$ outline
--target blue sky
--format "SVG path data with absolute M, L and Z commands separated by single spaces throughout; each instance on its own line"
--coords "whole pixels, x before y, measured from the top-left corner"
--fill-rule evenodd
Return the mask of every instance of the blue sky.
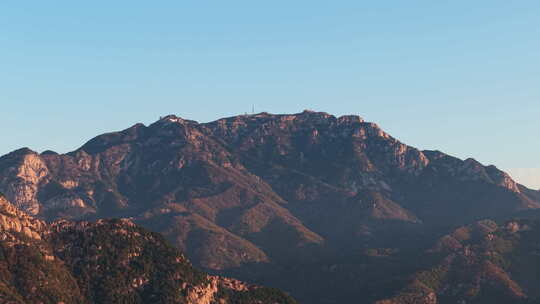
M 249 111 L 254 103 L 256 110 L 276 113 L 299 112 L 307 108 L 336 114 L 357 114 L 380 125 L 388 132 L 406 143 L 422 149 L 438 149 L 462 158 L 473 157 L 486 164 L 494 164 L 503 169 L 540 167 L 538 162 L 540 119 L 540 1 L 309 1 L 97 1 L 85 2 L 63 1 L 1 1 L 0 6 L 0 104 L 3 113 L 0 126 L 3 131 L 0 155 L 25 145 L 39 151 L 47 149 L 65 152 L 75 149 L 97 134 L 125 128 L 137 122 L 150 123 L 169 113 L 204 122 Z M 539 175 L 528 173 L 520 181 L 540 189 Z

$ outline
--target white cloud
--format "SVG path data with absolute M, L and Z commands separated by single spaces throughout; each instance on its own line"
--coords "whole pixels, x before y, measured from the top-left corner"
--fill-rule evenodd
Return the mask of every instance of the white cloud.
M 512 168 L 507 171 L 515 181 L 524 185 L 532 189 L 540 189 L 540 168 Z

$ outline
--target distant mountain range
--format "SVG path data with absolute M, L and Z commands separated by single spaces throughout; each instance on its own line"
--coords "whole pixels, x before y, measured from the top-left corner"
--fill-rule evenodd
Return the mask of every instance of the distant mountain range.
M 488 303 L 495 292 L 479 282 L 472 293 L 463 288 L 449 295 L 448 291 L 463 278 L 456 274 L 470 264 L 453 264 L 466 246 L 473 244 L 475 255 L 485 257 L 485 244 L 474 238 L 456 239 L 457 253 L 448 251 L 445 246 L 433 247 L 462 226 L 473 227 L 480 220 L 491 219 L 490 230 L 502 232 L 491 240 L 506 240 L 522 233 L 506 235 L 500 226 L 517 216 L 536 218 L 535 209 L 540 208 L 540 192 L 523 187 L 494 166 L 485 166 L 473 159 L 461 160 L 438 151 L 421 151 L 398 141 L 376 125 L 356 116 L 335 117 L 326 113 L 306 111 L 298 114 L 276 115 L 265 113 L 232 117 L 203 124 L 169 115 L 148 126 L 137 124 L 125 130 L 98 136 L 75 151 L 65 154 L 48 151 L 39 154 L 28 149 L 20 149 L 0 158 L 0 189 L 17 208 L 44 220 L 126 218 L 162 235 L 185 253 L 195 265 L 215 274 L 225 275 L 286 290 L 303 303 L 338 303 L 387 301 L 383 303 Z M 538 296 L 512 277 L 513 273 L 504 266 L 505 259 L 493 261 L 493 273 L 505 273 L 515 284 L 503 284 L 496 288 L 509 296 L 508 301 Z M 452 275 L 433 284 L 417 284 L 412 279 L 445 266 Z

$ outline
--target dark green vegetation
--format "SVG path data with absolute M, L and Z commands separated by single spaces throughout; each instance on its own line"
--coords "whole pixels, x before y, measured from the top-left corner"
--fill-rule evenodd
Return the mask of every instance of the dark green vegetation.
M 194 269 L 190 264 L 177 250 L 166 243 L 162 236 L 144 230 L 127 222 L 116 220 L 106 221 L 81 229 L 70 224 L 59 232 L 51 236 L 50 241 L 56 249 L 57 255 L 69 268 L 76 278 L 81 291 L 86 298 L 99 303 L 181 303 L 186 301 L 187 289 L 180 293 L 182 284 L 199 285 L 208 283 L 205 274 Z M 69 239 L 69 245 L 65 244 Z
M 295 304 L 294 300 L 287 295 L 277 290 L 247 285 L 243 283 L 223 278 L 213 277 L 195 269 L 179 251 L 167 243 L 161 235 L 149 232 L 126 220 L 100 220 L 96 223 L 59 221 L 48 226 L 20 213 L 2 198 L 0 198 L 2 222 L 0 231 L 0 303 L 126 303 L 189 303 L 193 304 L 258 303 L 269 303 Z
M 63 263 L 59 261 L 49 261 L 41 249 L 46 245 L 37 241 L 13 246 L 9 245 L 4 242 L 0 242 L 0 303 L 56 303 L 60 302 L 71 303 L 86 303 L 77 283 L 75 279 Z
M 148 126 L 138 124 L 125 130 L 98 136 L 71 153 L 59 154 L 52 152 L 36 153 L 28 149 L 22 149 L 0 157 L 0 190 L 20 208 L 43 219 L 54 220 L 61 218 L 94 220 L 113 217 L 132 218 L 134 222 L 161 234 L 199 267 L 214 274 L 224 275 L 285 290 L 304 303 L 348 303 L 361 299 L 367 303 L 397 295 L 435 300 L 445 298 L 443 281 L 451 275 L 466 279 L 447 269 L 468 269 L 466 263 L 445 265 L 435 255 L 426 254 L 440 238 L 461 227 L 487 218 L 500 223 L 517 216 L 533 217 L 540 206 L 540 192 L 518 185 L 505 173 L 492 166 L 485 166 L 473 159 L 461 160 L 438 151 L 421 151 L 400 142 L 375 125 L 355 116 L 335 117 L 325 113 L 306 111 L 295 115 L 273 115 L 266 113 L 233 117 L 202 124 L 170 115 Z M 418 276 L 418 280 L 410 281 L 410 276 Z M 471 299 L 488 299 L 477 295 Z

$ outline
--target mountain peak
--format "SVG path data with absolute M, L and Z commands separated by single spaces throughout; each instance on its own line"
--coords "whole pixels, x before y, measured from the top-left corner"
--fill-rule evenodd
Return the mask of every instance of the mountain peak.
M 38 153 L 34 151 L 27 147 L 23 147 L 23 148 L 18 149 L 8 154 L 8 155 L 17 156 L 22 156 L 30 154 L 36 154 Z
M 351 124 L 358 123 L 363 123 L 365 122 L 363 118 L 357 115 L 343 115 L 338 118 L 338 122 L 341 123 Z
M 173 114 L 170 114 L 159 118 L 158 123 L 163 123 L 168 124 L 172 123 L 183 124 L 198 124 L 198 122 L 196 121 L 184 119 L 180 117 Z
M 326 112 L 310 110 L 311 109 L 305 109 L 305 110 L 298 114 L 296 115 L 314 115 L 318 116 L 329 117 L 334 116 Z
M 46 150 L 44 151 L 39 155 L 45 156 L 43 155 L 58 155 L 60 154 L 56 152 L 51 150 Z

